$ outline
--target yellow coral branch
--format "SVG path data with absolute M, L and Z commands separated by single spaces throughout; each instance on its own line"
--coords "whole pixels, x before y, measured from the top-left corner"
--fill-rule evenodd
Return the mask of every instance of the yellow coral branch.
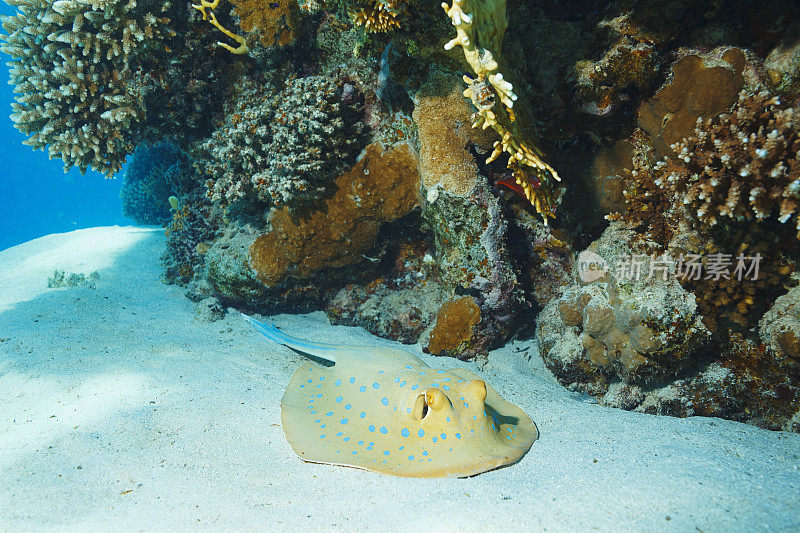
M 215 27 L 227 36 L 239 43 L 239 46 L 235 48 L 221 41 L 216 42 L 218 45 L 234 54 L 241 55 L 246 54 L 248 51 L 245 38 L 228 30 L 219 23 L 213 10 L 218 7 L 220 0 L 215 0 L 211 1 L 205 0 L 200 0 L 200 4 L 191 4 L 192 7 L 202 12 L 203 20 L 207 20 Z M 206 12 L 207 8 L 212 11 Z
M 494 150 L 487 160 L 487 164 L 494 161 L 503 153 L 509 154 L 508 166 L 513 172 L 514 178 L 528 200 L 545 219 L 552 216 L 555 205 L 551 182 L 561 181 L 558 173 L 541 158 L 541 152 L 530 142 L 525 139 L 518 126 L 513 108 L 517 96 L 513 91 L 513 85 L 505 80 L 492 50 L 500 51 L 507 24 L 505 9 L 505 0 L 453 0 L 453 5 L 441 4 L 456 29 L 456 37 L 445 45 L 446 51 L 460 45 L 467 61 L 477 76 L 474 80 L 464 75 L 464 80 L 468 85 L 463 94 L 472 101 L 477 111 L 473 116 L 473 127 L 493 128 L 502 139 L 494 143 Z M 528 173 L 534 173 L 531 180 Z

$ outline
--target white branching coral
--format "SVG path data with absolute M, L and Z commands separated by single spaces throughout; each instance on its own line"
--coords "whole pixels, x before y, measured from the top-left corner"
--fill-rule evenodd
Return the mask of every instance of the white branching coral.
M 10 82 L 18 93 L 11 117 L 18 129 L 29 137 L 24 143 L 35 148 L 47 149 L 50 157 L 63 159 L 66 170 L 77 165 L 83 173 L 90 166 L 110 176 L 118 171 L 135 144 L 136 124 L 145 118 L 136 90 L 128 83 L 138 63 L 138 53 L 175 34 L 167 25 L 171 21 L 164 15 L 170 7 L 169 1 L 137 6 L 137 0 L 7 0 L 17 8 L 17 13 L 2 19 L 3 28 L 9 34 L 0 36 L 3 43 L 0 50 L 10 55 Z

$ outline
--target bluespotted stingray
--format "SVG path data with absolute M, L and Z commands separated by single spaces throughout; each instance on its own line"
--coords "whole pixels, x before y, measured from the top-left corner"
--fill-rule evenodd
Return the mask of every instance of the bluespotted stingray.
M 243 315 L 262 335 L 294 350 L 325 361 L 327 366 L 307 361 L 293 374 L 281 402 L 282 425 L 287 441 L 298 456 L 305 461 L 355 467 L 401 477 L 467 477 L 516 462 L 528 451 L 539 435 L 536 426 L 523 410 L 501 398 L 499 394 L 475 374 L 464 369 L 440 370 L 429 367 L 418 357 L 399 349 L 352 347 L 312 342 L 289 336 L 271 325 Z

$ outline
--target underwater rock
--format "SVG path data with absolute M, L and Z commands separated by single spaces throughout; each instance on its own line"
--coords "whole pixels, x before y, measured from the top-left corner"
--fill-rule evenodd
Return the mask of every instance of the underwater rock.
M 424 332 L 432 327 L 438 308 L 447 297 L 447 292 L 440 282 L 437 269 L 431 254 L 431 243 L 425 238 L 410 236 L 396 250 L 385 253 L 381 263 L 391 261 L 391 269 L 381 269 L 381 277 L 359 284 L 351 283 L 341 289 L 327 304 L 326 311 L 331 323 L 362 327 L 373 334 L 408 344 L 413 344 L 419 341 Z M 409 228 L 400 226 L 396 231 L 406 233 Z
M 764 63 L 770 88 L 776 93 L 792 98 L 800 98 L 800 40 L 788 38 L 780 42 L 767 56 Z M 796 23 L 787 34 L 797 36 L 800 32 L 800 23 Z
M 700 319 L 694 297 L 682 288 L 674 276 L 674 270 L 650 271 L 646 263 L 635 273 L 630 259 L 643 252 L 635 246 L 632 232 L 613 225 L 587 250 L 601 263 L 605 259 L 607 271 L 601 276 L 575 283 L 567 288 L 563 295 L 545 306 L 537 322 L 538 343 L 544 361 L 562 383 L 572 388 L 596 394 L 604 393 L 611 379 L 615 377 L 626 383 L 645 385 L 671 378 L 696 362 L 711 337 Z M 579 273 L 586 277 L 586 272 L 579 263 Z M 615 261 L 618 265 L 616 270 L 611 268 Z
M 407 344 L 416 343 L 427 329 L 433 324 L 439 306 L 447 292 L 433 279 L 410 287 L 398 288 L 382 283 L 372 283 L 366 286 L 350 285 L 340 290 L 328 304 L 326 308 L 326 313 L 333 324 L 359 326 L 375 335 Z
M 199 302 L 195 310 L 195 320 L 202 322 L 213 322 L 222 319 L 225 314 L 225 310 L 217 298 L 211 297 L 203 299 Z

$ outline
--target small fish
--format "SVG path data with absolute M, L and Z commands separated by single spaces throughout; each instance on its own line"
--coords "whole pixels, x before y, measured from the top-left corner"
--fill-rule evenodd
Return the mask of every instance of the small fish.
M 288 442 L 297 455 L 305 461 L 354 467 L 401 477 L 467 477 L 516 462 L 524 456 L 538 437 L 538 430 L 528 415 L 518 407 L 503 400 L 495 390 L 474 373 L 462 369 L 440 370 L 429 367 L 419 358 L 403 350 L 387 348 L 352 347 L 312 342 L 289 336 L 270 324 L 260 322 L 246 315 L 241 315 L 267 338 L 325 363 L 326 365 L 307 362 L 297 370 L 289 382 L 281 402 L 282 427 Z

